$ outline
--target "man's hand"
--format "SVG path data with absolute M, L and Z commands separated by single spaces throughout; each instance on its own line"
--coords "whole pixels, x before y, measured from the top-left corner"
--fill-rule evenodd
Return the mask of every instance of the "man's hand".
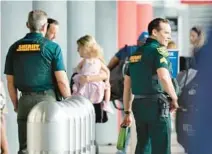
M 17 114 L 18 110 L 18 105 L 15 105 L 14 108 L 14 110 Z
M 128 126 L 126 127 L 131 126 L 132 120 L 132 118 L 131 114 L 126 114 L 122 123 L 121 126 Z
M 166 68 L 160 68 L 158 69 L 157 70 L 158 78 L 160 79 L 162 86 L 166 93 L 170 96 L 172 100 L 170 106 L 170 110 L 171 112 L 177 109 L 178 108 L 179 108 L 178 104 L 177 102 L 178 98 L 175 91 L 171 78 L 169 72 Z
M 56 79 L 58 87 L 60 92 L 63 97 L 64 98 L 69 97 L 71 96 L 71 92 L 69 84 L 69 82 L 66 72 L 63 70 L 59 70 L 61 71 L 56 71 L 54 72 L 55 74 Z
M 177 100 L 172 100 L 170 106 L 170 112 L 176 111 L 179 107 Z
M 81 85 L 83 85 L 89 82 L 89 76 L 88 76 L 83 75 L 79 77 L 79 81 Z
M 79 77 L 79 80 L 80 84 L 84 85 L 85 84 L 89 82 L 96 82 L 106 80 L 108 79 L 108 76 L 106 72 L 102 71 L 101 71 L 99 75 L 85 76 L 83 76 L 83 75 Z

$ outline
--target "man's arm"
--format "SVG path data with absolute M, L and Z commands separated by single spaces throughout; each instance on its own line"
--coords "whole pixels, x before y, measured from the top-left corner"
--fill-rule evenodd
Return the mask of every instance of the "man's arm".
M 125 53 L 126 49 L 125 47 L 123 48 L 121 48 L 112 58 L 109 63 L 107 67 L 110 69 L 108 70 L 111 70 L 115 68 L 119 63 L 122 58 L 124 53 Z
M 178 98 L 176 93 L 172 82 L 171 77 L 169 70 L 169 64 L 167 56 L 169 52 L 162 48 L 158 48 L 157 51 L 154 52 L 155 55 L 154 60 L 155 58 L 154 62 L 156 67 L 158 77 L 161 83 L 164 90 L 171 98 L 172 99 L 170 109 L 171 112 L 179 107 L 177 102 Z
M 112 57 L 112 58 L 109 63 L 107 67 L 110 69 L 108 70 L 111 70 L 116 66 L 119 64 L 119 58 L 116 56 Z
M 123 95 L 124 109 L 126 111 L 131 111 L 132 103 L 132 102 L 134 98 L 133 94 L 132 96 L 131 85 L 131 80 L 130 76 L 126 75 L 125 74 L 124 81 L 124 97 Z
M 53 60 L 53 69 L 57 83 L 59 89 L 61 94 L 64 98 L 71 96 L 71 89 L 70 91 L 69 81 L 67 75 L 65 71 L 65 65 L 64 67 L 62 52 L 60 46 L 58 45 L 56 49 L 56 50 Z
M 128 76 L 129 74 L 129 73 L 125 75 L 124 80 L 124 94 L 123 99 L 124 103 L 123 101 L 124 105 L 124 111 L 130 111 L 127 113 L 125 113 L 125 116 L 123 121 L 121 125 L 124 126 L 130 126 L 132 121 L 132 118 L 130 112 L 131 114 L 132 106 L 132 102 L 134 98 L 133 94 L 132 96 L 131 85 L 131 80 L 130 76 Z
M 67 75 L 65 71 L 55 71 L 55 75 L 56 79 L 61 95 L 65 98 L 71 96 L 70 86 L 69 85 L 69 81 Z
M 13 104 L 15 112 L 17 110 L 18 106 L 18 99 L 17 92 L 17 88 L 15 88 L 14 80 L 14 76 L 12 75 L 8 75 L 6 76 L 7 80 L 7 86 L 10 98 Z
M 13 53 L 14 49 L 13 48 L 13 44 L 9 49 L 8 53 L 7 54 L 5 64 L 5 68 L 4 73 L 6 74 L 7 82 L 7 87 L 11 101 L 12 101 L 14 108 L 14 109 L 17 113 L 18 103 L 18 99 L 17 88 L 15 86 L 14 77 L 13 62 Z
M 99 75 L 89 76 L 80 76 L 79 80 L 80 84 L 84 84 L 88 82 L 96 82 L 106 80 L 108 79 L 108 75 L 105 71 L 101 71 Z
M 178 98 L 177 97 L 172 81 L 170 75 L 169 71 L 165 68 L 160 68 L 156 70 L 158 71 L 157 72 L 159 80 L 160 80 L 163 87 L 165 91 L 172 99 L 172 100 L 176 100 L 176 102 Z
M 175 89 L 172 82 L 171 77 L 169 70 L 169 64 L 167 56 L 168 56 L 168 51 L 163 48 L 157 48 L 157 50 L 153 53 L 155 54 L 154 61 L 156 68 L 158 77 L 160 81 L 165 92 L 170 96 L 172 100 L 171 102 L 171 106 L 170 108 L 171 112 L 179 107 L 178 104 L 177 99 L 178 101 L 177 93 L 176 95 Z
M 169 68 L 170 70 L 169 62 L 167 57 L 168 55 L 168 51 L 163 47 L 159 47 L 161 48 L 157 48 L 154 52 L 153 50 L 154 56 L 154 61 L 157 72 L 158 77 L 161 82 L 162 86 L 166 93 L 170 96 L 172 100 L 177 102 L 178 97 L 177 96 L 172 82 L 171 77 Z

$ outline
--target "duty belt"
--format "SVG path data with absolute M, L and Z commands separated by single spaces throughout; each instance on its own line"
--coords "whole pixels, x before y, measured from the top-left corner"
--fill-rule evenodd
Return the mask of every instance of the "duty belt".
M 47 91 L 39 91 L 37 92 L 21 92 L 23 96 L 24 95 L 43 95 L 47 94 Z
M 151 98 L 155 99 L 153 98 L 157 98 L 162 94 L 154 94 L 152 95 L 134 95 L 134 99 L 140 99 Z

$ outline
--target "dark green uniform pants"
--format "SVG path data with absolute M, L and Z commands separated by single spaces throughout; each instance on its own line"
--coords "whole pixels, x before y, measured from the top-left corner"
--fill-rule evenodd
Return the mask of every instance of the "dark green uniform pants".
M 160 116 L 160 111 L 159 104 L 157 98 L 147 98 L 143 99 L 134 99 L 132 106 L 132 110 L 133 112 L 136 124 L 137 136 L 137 144 L 135 154 L 147 154 L 147 151 L 148 147 L 151 147 L 151 154 L 171 154 L 170 139 L 171 127 L 170 114 L 167 118 L 161 117 Z
M 27 154 L 27 118 L 29 113 L 34 106 L 40 102 L 45 101 L 54 102 L 56 101 L 55 94 L 53 90 L 49 90 L 43 93 L 34 93 L 22 94 L 22 95 L 19 100 L 18 107 L 18 117 L 17 119 L 18 123 L 18 127 L 19 145 L 19 150 L 18 154 Z

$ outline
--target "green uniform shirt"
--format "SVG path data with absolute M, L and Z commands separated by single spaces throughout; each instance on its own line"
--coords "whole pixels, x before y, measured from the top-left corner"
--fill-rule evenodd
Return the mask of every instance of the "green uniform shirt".
M 44 90 L 54 89 L 53 81 L 54 71 L 65 70 L 61 49 L 59 45 L 45 38 L 39 33 L 28 33 L 25 37 L 14 43 L 10 48 L 6 58 L 5 69 L 4 73 L 8 75 L 14 75 L 15 85 L 20 91 L 29 92 L 46 91 Z
M 162 87 L 157 78 L 157 69 L 161 68 L 165 68 L 171 71 L 170 68 L 170 63 L 168 59 L 168 52 L 165 47 L 161 46 L 158 41 L 154 40 L 155 39 L 148 38 L 146 44 L 140 47 L 130 58 L 129 68 L 127 72 L 127 75 L 131 77 L 131 83 L 132 93 L 136 95 L 148 95 L 157 94 L 163 92 L 163 91 Z

